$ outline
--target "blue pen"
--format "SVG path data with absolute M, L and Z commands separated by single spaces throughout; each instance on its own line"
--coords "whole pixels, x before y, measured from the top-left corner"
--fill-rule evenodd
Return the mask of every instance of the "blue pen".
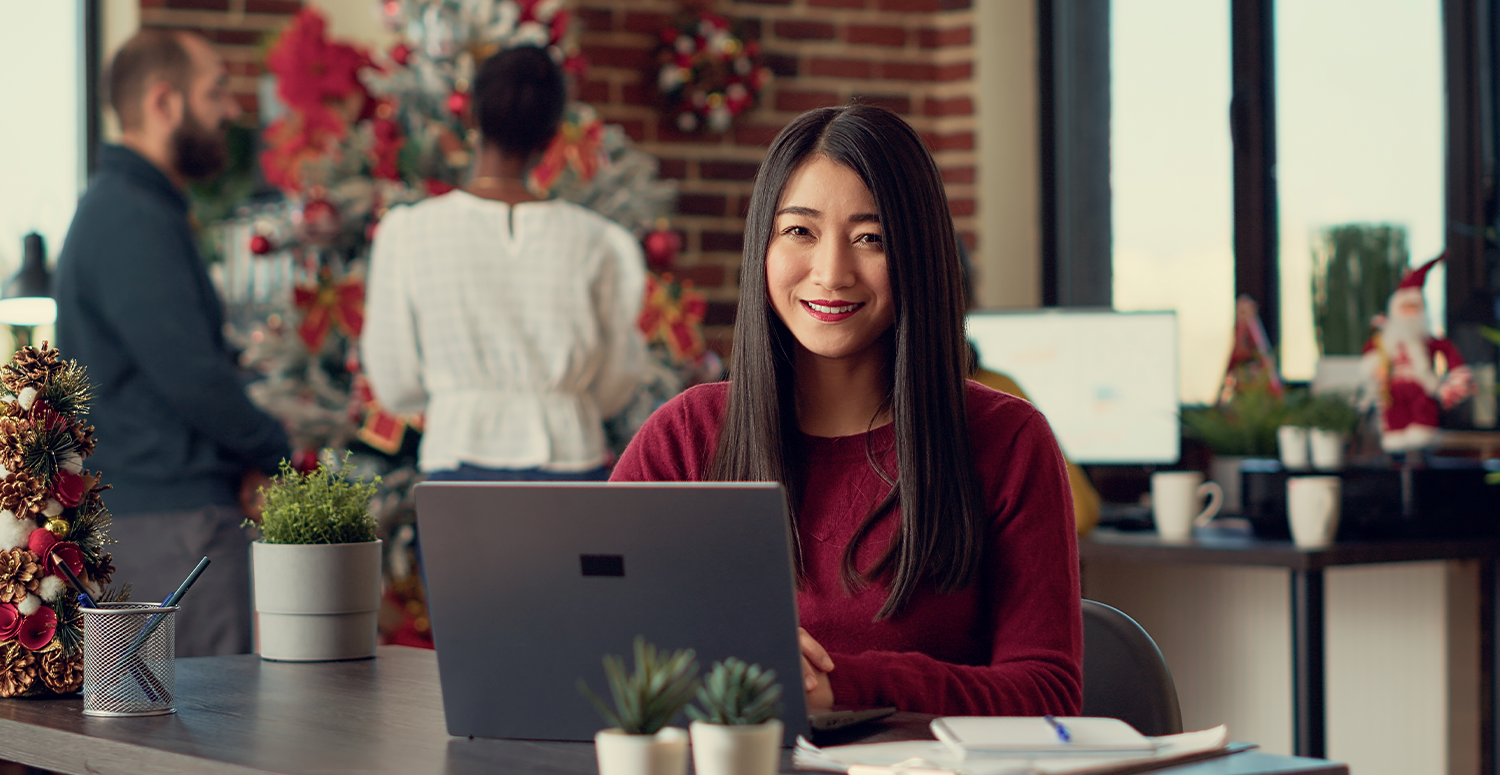
M 1043 717 L 1047 723 L 1053 727 L 1059 739 L 1063 743 L 1071 743 L 1071 736 L 1066 726 L 1064 725 L 1053 716 L 1049 714 Z
M 170 607 L 177 604 L 201 574 L 211 561 L 206 555 L 201 560 L 180 586 L 162 602 L 161 607 Z M 127 648 L 122 660 L 134 657 L 149 637 L 160 624 L 166 614 L 155 614 L 136 636 Z

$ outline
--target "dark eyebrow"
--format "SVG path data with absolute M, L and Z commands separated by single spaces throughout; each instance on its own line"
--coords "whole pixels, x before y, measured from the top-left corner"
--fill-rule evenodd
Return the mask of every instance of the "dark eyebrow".
M 792 205 L 781 209 L 775 214 L 778 216 L 786 214 L 803 216 L 813 218 L 818 218 L 822 216 L 822 212 L 812 208 Z M 877 223 L 881 222 L 877 213 L 860 213 L 852 216 L 849 221 L 857 223 Z

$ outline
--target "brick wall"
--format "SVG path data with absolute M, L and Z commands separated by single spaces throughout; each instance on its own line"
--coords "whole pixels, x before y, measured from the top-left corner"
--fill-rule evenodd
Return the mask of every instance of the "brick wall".
M 679 180 L 681 195 L 674 226 L 684 234 L 684 249 L 677 274 L 692 279 L 709 294 L 709 338 L 717 350 L 726 351 L 734 315 L 745 211 L 758 164 L 775 133 L 799 113 L 815 107 L 844 104 L 853 98 L 879 103 L 903 115 L 927 140 L 947 181 L 951 208 L 962 237 L 972 249 L 977 241 L 973 18 L 970 0 L 718 0 L 709 7 L 759 33 L 765 63 L 775 74 L 756 109 L 741 115 L 729 135 L 684 135 L 658 113 L 653 86 L 657 33 L 683 5 L 675 0 L 578 0 L 582 45 L 592 67 L 579 86 L 580 98 L 594 105 L 608 122 L 621 124 L 641 146 L 661 159 L 662 175 Z
M 184 29 L 198 32 L 214 44 L 224 59 L 230 76 L 230 87 L 246 113 L 254 115 L 258 108 L 257 79 L 264 71 L 264 43 L 278 32 L 302 6 L 302 0 L 140 0 L 140 24 L 142 28 Z

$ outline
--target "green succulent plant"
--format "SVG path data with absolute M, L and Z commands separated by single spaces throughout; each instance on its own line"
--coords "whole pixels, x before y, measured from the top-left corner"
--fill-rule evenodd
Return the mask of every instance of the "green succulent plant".
M 260 527 L 263 542 L 271 544 L 329 544 L 370 542 L 377 539 L 377 522 L 369 506 L 379 485 L 379 476 L 367 482 L 351 478 L 346 453 L 345 464 L 333 469 L 324 463 L 310 473 L 299 472 L 286 461 L 282 461 L 279 475 L 272 480 L 272 485 L 260 488 L 265 499 Z
M 1347 434 L 1353 432 L 1359 425 L 1361 414 L 1355 407 L 1352 397 L 1335 393 L 1313 394 L 1301 391 L 1289 398 L 1285 420 L 1287 424 Z
M 722 725 L 747 725 L 760 724 L 776 717 L 780 710 L 781 685 L 775 682 L 775 670 L 764 670 L 757 664 L 749 664 L 731 656 L 722 662 L 715 662 L 697 693 L 698 706 L 687 707 L 687 714 L 696 721 Z
M 633 735 L 653 735 L 668 724 L 692 698 L 699 685 L 697 676 L 699 668 L 693 649 L 677 650 L 668 655 L 638 636 L 634 642 L 635 670 L 627 674 L 623 657 L 616 655 L 605 655 L 603 663 L 614 705 L 613 709 L 591 690 L 583 679 L 578 680 L 578 689 L 597 709 L 607 724 Z

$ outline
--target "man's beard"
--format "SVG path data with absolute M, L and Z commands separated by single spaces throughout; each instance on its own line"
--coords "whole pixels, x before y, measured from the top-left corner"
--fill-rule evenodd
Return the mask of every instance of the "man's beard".
M 222 129 L 208 129 L 189 110 L 184 113 L 184 120 L 170 137 L 177 173 L 189 180 L 205 180 L 213 177 L 223 170 L 227 162 L 227 150 Z

